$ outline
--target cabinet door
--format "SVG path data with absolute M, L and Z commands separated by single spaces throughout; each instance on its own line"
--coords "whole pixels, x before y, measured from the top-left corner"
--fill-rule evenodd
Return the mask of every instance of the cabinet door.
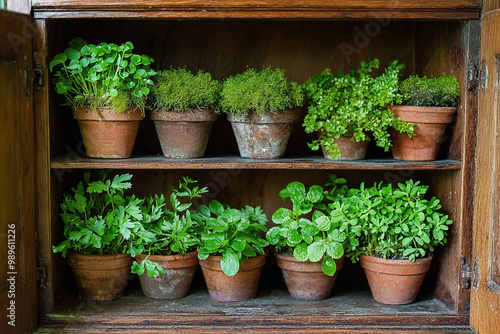
M 1 261 L 0 278 L 0 333 L 29 333 L 37 327 L 37 303 L 35 237 L 35 190 L 34 167 L 34 120 L 31 96 L 31 39 L 34 33 L 28 16 L 0 10 L 0 180 L 0 257 Z
M 496 0 L 486 0 L 484 3 L 481 32 L 481 78 L 479 96 L 477 144 L 476 160 L 473 233 L 473 254 L 471 304 L 471 327 L 479 334 L 498 333 L 500 329 L 500 174 L 500 92 L 499 88 L 500 80 L 500 10 L 500 2 Z

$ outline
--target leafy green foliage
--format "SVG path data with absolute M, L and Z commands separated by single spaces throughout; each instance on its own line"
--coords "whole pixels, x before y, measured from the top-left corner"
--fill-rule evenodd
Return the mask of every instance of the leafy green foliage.
M 216 200 L 212 200 L 208 206 L 202 205 L 198 207 L 198 212 L 192 214 L 192 218 L 204 226 L 204 231 L 201 237 L 202 246 L 199 249 L 198 256 L 200 260 L 204 260 L 210 255 L 222 255 L 221 266 L 224 273 L 229 276 L 233 276 L 237 274 L 241 265 L 243 260 L 257 256 L 258 254 L 265 255 L 264 248 L 270 244 L 258 234 L 260 231 L 267 232 L 266 224 L 267 218 L 259 206 L 255 208 L 248 206 L 241 210 L 230 208 L 228 205 L 222 204 Z
M 388 128 L 392 127 L 403 133 L 413 134 L 414 126 L 395 118 L 392 111 L 387 108 L 388 105 L 401 102 L 401 96 L 398 92 L 398 83 L 400 72 L 404 65 L 400 64 L 395 60 L 389 63 L 383 74 L 373 78 L 371 72 L 379 67 L 378 58 L 368 62 L 361 62 L 361 68 L 346 74 L 339 70 L 335 77 L 327 67 L 320 75 L 315 75 L 302 85 L 309 107 L 303 125 L 307 133 L 317 132 L 321 134 L 319 139 L 309 143 L 310 149 L 317 150 L 322 146 L 333 158 L 338 157 L 342 154 L 333 140 L 347 135 L 353 141 L 370 141 L 372 136 L 378 146 L 384 148 L 386 152 L 392 146 L 389 137 Z
M 296 83 L 286 79 L 284 70 L 277 68 L 273 71 L 269 66 L 260 71 L 251 68 L 240 74 L 235 75 L 225 79 L 222 86 L 220 105 L 221 110 L 226 113 L 239 115 L 254 112 L 262 115 L 266 113 L 275 113 L 284 109 L 302 106 L 303 102 L 303 93 L 301 87 Z
M 315 262 L 322 261 L 322 269 L 325 274 L 332 276 L 336 273 L 336 265 L 334 259 L 340 259 L 344 254 L 344 249 L 349 241 L 346 237 L 347 235 L 341 228 L 340 224 L 319 210 L 313 211 L 314 207 L 322 204 L 325 195 L 330 196 L 321 186 L 315 185 L 306 188 L 303 183 L 295 181 L 290 183 L 280 193 L 281 199 L 290 199 L 292 203 L 292 210 L 285 208 L 280 208 L 273 214 L 272 219 L 276 225 L 267 232 L 266 237 L 270 244 L 275 245 L 275 249 L 278 253 L 293 255 L 298 261 L 310 261 Z M 312 212 L 311 219 L 305 218 Z
M 426 76 L 420 77 L 416 75 L 413 75 L 401 82 L 399 86 L 399 92 L 403 97 L 402 104 L 404 105 L 428 107 L 454 107 L 457 105 L 460 95 L 460 86 L 457 78 L 453 76 L 442 76 L 438 78 L 427 78 Z
M 342 201 L 333 203 L 331 207 L 331 217 L 336 221 L 351 225 L 351 230 L 360 234 L 360 241 L 363 247 L 358 247 L 346 253 L 355 262 L 363 254 L 393 259 L 407 259 L 414 261 L 418 258 L 429 256 L 434 252 L 436 246 L 446 244 L 446 236 L 449 226 L 452 222 L 447 216 L 437 211 L 441 208 L 440 201 L 434 197 L 429 200 L 423 198 L 429 187 L 421 184 L 417 181 L 409 180 L 404 183 L 399 183 L 395 188 L 391 184 L 375 183 L 371 188 L 365 188 L 363 182 L 359 189 L 350 188 L 348 196 L 344 197 Z
M 84 180 L 80 182 L 76 188 L 72 188 L 72 194 L 66 194 L 60 206 L 62 210 L 61 217 L 64 223 L 64 235 L 67 239 L 52 248 L 54 253 L 61 252 L 64 258 L 69 249 L 81 254 L 106 255 L 124 253 L 128 252 L 129 240 L 141 226 L 139 222 L 143 217 L 140 207 L 143 201 L 134 196 L 124 197 L 124 190 L 131 188 L 131 174 L 116 175 L 113 179 L 107 179 L 107 171 L 102 171 L 98 181 L 90 181 L 90 173 L 84 173 Z
M 133 256 L 140 254 L 147 253 L 148 257 L 139 264 L 135 260 L 132 267 L 132 272 L 141 275 L 146 271 L 150 277 L 160 275 L 164 271 L 158 264 L 149 260 L 149 255 L 170 255 L 177 254 L 184 255 L 189 252 L 194 251 L 201 245 L 200 236 L 203 231 L 202 227 L 197 221 L 192 219 L 189 209 L 194 198 L 199 198 L 202 194 L 207 192 L 207 188 L 199 188 L 195 181 L 185 176 L 177 188 L 173 188 L 170 197 L 170 203 L 173 210 L 168 209 L 166 200 L 163 194 L 147 198 L 141 208 L 142 215 L 141 226 L 130 239 L 130 254 Z
M 78 37 L 71 40 L 67 49 L 62 53 L 55 55 L 49 66 L 52 73 L 55 67 L 61 67 L 54 74 L 53 83 L 57 93 L 65 95 L 68 105 L 74 107 L 83 107 L 88 106 L 94 109 L 100 107 L 109 107 L 116 108 L 117 112 L 123 112 L 131 106 L 136 104 L 144 113 L 145 98 L 149 93 L 153 82 L 151 78 L 157 73 L 148 67 L 154 60 L 146 55 L 140 55 L 131 53 L 134 47 L 132 43 L 128 42 L 118 45 L 112 43 L 90 44 Z
M 218 81 L 213 79 L 210 73 L 204 72 L 200 70 L 196 75 L 185 69 L 171 69 L 158 72 L 157 79 L 154 90 L 155 100 L 155 107 L 170 110 L 184 111 L 191 108 L 208 109 L 212 109 L 218 101 L 221 86 Z

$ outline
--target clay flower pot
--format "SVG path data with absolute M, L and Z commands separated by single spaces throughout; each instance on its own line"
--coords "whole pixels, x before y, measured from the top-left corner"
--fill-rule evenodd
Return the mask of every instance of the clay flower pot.
M 200 264 L 210 296 L 214 300 L 220 302 L 245 301 L 253 299 L 256 295 L 262 267 L 265 262 L 265 255 L 260 255 L 243 261 L 237 274 L 233 276 L 227 276 L 222 270 L 220 264 L 222 257 L 218 256 L 210 255 L 206 260 L 200 260 Z
M 383 304 L 399 305 L 412 303 L 415 300 L 426 273 L 429 269 L 432 257 L 418 259 L 414 262 L 407 260 L 395 260 L 363 255 L 360 259 L 361 266 L 364 270 L 373 296 L 376 301 Z
M 67 254 L 67 262 L 70 267 L 79 290 L 80 294 L 80 298 L 97 301 L 109 301 L 117 299 L 121 297 L 127 285 L 129 279 L 132 262 L 132 257 L 128 254 L 104 255 L 85 255 L 76 253 L 69 251 Z
M 155 277 L 149 277 L 146 272 L 139 276 L 139 278 L 144 295 L 153 299 L 180 299 L 188 294 L 192 279 L 198 263 L 198 252 L 197 251 L 182 255 L 172 255 L 168 256 L 154 255 L 150 255 L 148 259 L 153 262 L 158 263 L 165 272 Z M 146 253 L 135 256 L 136 261 L 140 264 L 147 256 Z
M 287 256 L 275 253 L 276 263 L 280 267 L 288 290 L 291 296 L 296 299 L 307 300 L 320 300 L 328 298 L 330 295 L 339 270 L 342 268 L 344 257 L 335 260 L 337 267 L 337 269 L 334 276 L 328 276 L 322 271 L 321 262 L 313 262 L 309 261 L 301 262 L 297 260 L 292 256 Z
M 274 114 L 270 113 L 261 116 L 255 113 L 251 113 L 237 116 L 229 114 L 227 118 L 231 123 L 238 145 L 240 154 L 242 158 L 265 159 L 274 159 L 283 157 L 287 145 L 292 132 L 293 124 L 297 121 L 300 114 L 300 108 L 294 108 L 280 111 Z
M 140 122 L 143 118 L 141 111 L 137 108 L 132 108 L 120 114 L 109 108 L 98 108 L 96 111 L 89 108 L 78 108 L 73 110 L 73 116 L 78 122 L 83 141 L 87 155 L 92 158 L 127 158 L 131 156 Z
M 452 122 L 452 117 L 457 108 L 422 107 L 408 106 L 388 106 L 394 113 L 394 117 L 399 117 L 404 121 L 417 125 L 414 136 L 410 139 L 407 134 L 401 134 L 397 131 L 391 128 L 392 152 L 394 158 L 399 160 L 418 161 L 430 161 L 436 159 L 442 139 L 448 123 Z
M 335 160 L 360 160 L 364 159 L 366 154 L 369 142 L 365 141 L 358 142 L 350 140 L 350 137 L 345 136 L 341 136 L 333 141 L 337 144 L 337 148 L 341 151 L 341 156 L 332 159 L 322 145 L 323 154 L 325 158 Z M 321 138 L 321 132 L 318 133 L 319 138 Z
M 184 111 L 176 111 L 161 109 L 151 112 L 150 117 L 154 122 L 155 126 L 162 150 L 164 156 L 170 158 L 198 158 L 203 157 L 205 152 L 214 121 L 218 118 L 214 111 L 206 109 L 192 109 Z

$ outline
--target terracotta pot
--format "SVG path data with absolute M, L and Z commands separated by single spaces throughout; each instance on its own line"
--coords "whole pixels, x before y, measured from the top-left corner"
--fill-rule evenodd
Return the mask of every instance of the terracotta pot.
M 136 137 L 140 122 L 144 118 L 138 108 L 132 108 L 118 115 L 113 109 L 107 108 L 99 108 L 95 110 L 88 108 L 78 108 L 73 110 L 73 116 L 78 122 L 86 152 L 89 157 L 96 158 L 127 158 L 131 156 L 133 147 Z
M 154 123 L 164 156 L 170 158 L 198 158 L 203 157 L 205 152 L 214 121 L 218 118 L 214 111 L 206 109 L 192 109 L 184 111 L 175 111 L 161 109 L 151 112 L 150 116 Z
M 155 277 L 149 277 L 146 272 L 139 276 L 140 281 L 143 292 L 147 297 L 154 299 L 180 299 L 188 294 L 192 279 L 198 263 L 198 252 L 194 251 L 184 255 L 172 255 L 168 256 L 150 255 L 149 260 L 159 264 L 165 272 Z M 142 254 L 135 257 L 136 261 L 140 264 L 148 255 Z
M 240 154 L 242 158 L 265 159 L 274 159 L 283 157 L 287 145 L 290 138 L 294 122 L 297 121 L 300 114 L 300 108 L 293 108 L 280 111 L 275 114 L 270 113 L 262 116 L 255 113 L 237 116 L 227 114 L 227 118 L 231 123 L 238 145 Z
M 104 255 L 86 255 L 75 253 L 71 251 L 67 253 L 67 262 L 70 267 L 79 290 L 80 294 L 80 298 L 98 301 L 109 301 L 117 299 L 121 297 L 127 285 L 130 275 L 130 270 L 132 263 L 132 257 L 128 254 Z
M 337 148 L 341 151 L 341 156 L 335 158 L 331 158 L 328 152 L 322 147 L 323 154 L 325 158 L 335 160 L 360 160 L 364 159 L 366 154 L 369 142 L 365 141 L 358 142 L 350 140 L 350 137 L 342 136 L 339 138 L 333 140 L 337 144 Z M 321 138 L 320 131 L 317 135 Z
M 337 267 L 336 272 L 334 276 L 329 276 L 324 273 L 321 268 L 321 262 L 313 262 L 309 261 L 301 262 L 297 260 L 292 256 L 287 256 L 275 253 L 276 263 L 281 269 L 288 290 L 291 296 L 296 299 L 307 300 L 320 300 L 328 298 L 330 295 L 339 270 L 342 268 L 344 257 L 335 260 Z
M 420 107 L 408 106 L 388 106 L 394 113 L 395 117 L 399 117 L 404 121 L 418 125 L 414 135 L 411 140 L 407 134 L 401 134 L 392 128 L 390 131 L 393 148 L 392 149 L 393 157 L 398 160 L 419 161 L 430 161 L 436 159 L 442 139 L 448 123 L 452 122 L 452 117 L 457 108 Z
M 228 276 L 221 270 L 220 262 L 222 257 L 210 255 L 206 260 L 200 260 L 200 264 L 210 296 L 214 300 L 220 302 L 245 301 L 253 299 L 256 295 L 262 267 L 265 262 L 265 255 L 259 255 L 244 261 L 243 262 L 237 274 L 233 276 Z
M 399 305 L 412 303 L 415 299 L 417 295 L 426 273 L 429 269 L 432 257 L 418 259 L 414 262 L 407 260 L 395 260 L 363 255 L 360 259 L 360 263 L 364 270 L 373 296 L 376 301 L 383 304 Z

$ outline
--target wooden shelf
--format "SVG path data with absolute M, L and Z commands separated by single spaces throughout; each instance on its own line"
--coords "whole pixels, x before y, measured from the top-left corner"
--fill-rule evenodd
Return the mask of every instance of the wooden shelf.
M 301 157 L 266 160 L 247 159 L 239 157 L 209 157 L 197 159 L 171 159 L 160 156 L 148 156 L 144 157 L 135 157 L 127 159 L 97 159 L 82 157 L 61 157 L 51 160 L 51 168 L 56 169 L 171 169 L 258 169 L 262 170 L 269 169 L 294 170 L 334 170 L 338 169 L 359 170 L 458 170 L 462 167 L 460 161 L 452 160 L 444 160 L 420 162 L 401 161 L 392 159 L 368 159 L 356 161 L 337 161 L 326 159 L 322 157 Z
M 224 333 L 242 332 L 247 333 L 307 333 L 312 329 L 319 330 L 323 333 L 338 332 L 342 329 L 352 333 L 361 328 L 366 334 L 370 328 L 382 329 L 386 333 L 394 330 L 407 332 L 412 329 L 428 332 L 438 329 L 441 333 L 450 331 L 454 333 L 469 332 L 467 316 L 458 316 L 438 301 L 429 297 L 421 297 L 413 304 L 396 306 L 379 304 L 375 302 L 367 288 L 345 289 L 335 289 L 331 298 L 321 301 L 304 301 L 292 299 L 285 289 L 274 289 L 260 290 L 256 298 L 247 302 L 221 303 L 211 300 L 205 288 L 198 286 L 187 296 L 179 300 L 155 300 L 146 298 L 138 286 L 128 290 L 122 298 L 111 302 L 84 302 L 75 297 L 69 297 L 51 314 L 45 315 L 43 320 L 44 324 L 39 332 L 49 332 L 51 328 L 66 332 L 82 332 L 103 330 L 114 332 L 127 329 L 138 328 L 145 330 L 157 329 L 164 333 L 170 330 L 179 333 Z
M 215 0 L 211 1 L 191 0 L 120 0 L 85 1 L 81 0 L 33 0 L 32 4 L 35 18 L 167 18 L 175 19 L 204 18 L 286 19 L 371 19 L 375 18 L 388 19 L 423 19 L 456 20 L 478 19 L 480 15 L 480 2 L 476 0 L 445 0 L 441 1 L 429 0 L 416 1 L 412 0 L 355 0 L 351 1 L 337 0 L 300 0 L 278 1 L 270 0 L 248 1 Z

